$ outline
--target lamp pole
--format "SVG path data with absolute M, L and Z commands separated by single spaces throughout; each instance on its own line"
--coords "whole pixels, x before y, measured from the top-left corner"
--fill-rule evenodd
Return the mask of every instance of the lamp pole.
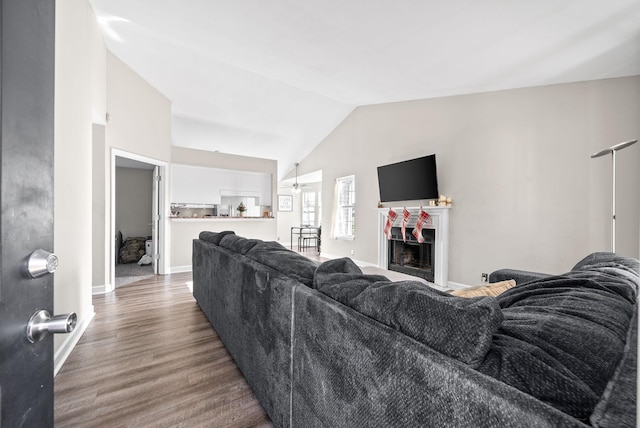
M 637 142 L 639 140 L 631 140 L 623 142 L 602 150 L 591 155 L 591 158 L 601 157 L 610 153 L 612 156 L 612 230 L 612 236 L 611 240 L 612 244 L 612 252 L 615 253 L 616 241 L 616 229 L 615 225 L 616 219 L 616 152 Z

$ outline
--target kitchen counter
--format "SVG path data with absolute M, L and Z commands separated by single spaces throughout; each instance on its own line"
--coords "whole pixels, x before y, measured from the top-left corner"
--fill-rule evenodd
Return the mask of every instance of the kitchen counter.
M 169 231 L 170 235 L 171 257 L 170 261 L 171 273 L 191 271 L 192 241 L 197 238 L 202 231 L 212 231 L 217 232 L 231 230 L 241 236 L 269 241 L 277 240 L 277 223 L 274 217 L 170 217 Z
M 182 221 L 225 221 L 248 220 L 254 220 L 252 221 L 261 220 L 274 220 L 274 217 L 238 217 L 220 216 L 215 217 L 170 217 L 170 220 L 179 222 Z

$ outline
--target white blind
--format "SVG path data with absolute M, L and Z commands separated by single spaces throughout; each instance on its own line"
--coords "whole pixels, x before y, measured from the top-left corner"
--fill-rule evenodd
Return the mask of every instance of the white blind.
M 336 179 L 336 202 L 334 223 L 335 227 L 334 232 L 335 237 L 339 239 L 353 239 L 355 235 L 355 175 L 344 177 Z

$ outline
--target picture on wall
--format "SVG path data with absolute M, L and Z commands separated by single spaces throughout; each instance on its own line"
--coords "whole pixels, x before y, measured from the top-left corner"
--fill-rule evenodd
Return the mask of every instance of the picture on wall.
M 293 196 L 291 195 L 278 195 L 278 211 L 286 211 L 290 212 L 293 211 Z

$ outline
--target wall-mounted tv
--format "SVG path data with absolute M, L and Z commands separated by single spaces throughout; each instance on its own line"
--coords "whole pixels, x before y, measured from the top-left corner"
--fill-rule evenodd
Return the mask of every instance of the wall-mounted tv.
M 434 199 L 439 198 L 436 167 L 436 159 L 435 154 L 427 156 L 387 165 L 377 167 L 380 195 L 380 201 L 383 202 Z

